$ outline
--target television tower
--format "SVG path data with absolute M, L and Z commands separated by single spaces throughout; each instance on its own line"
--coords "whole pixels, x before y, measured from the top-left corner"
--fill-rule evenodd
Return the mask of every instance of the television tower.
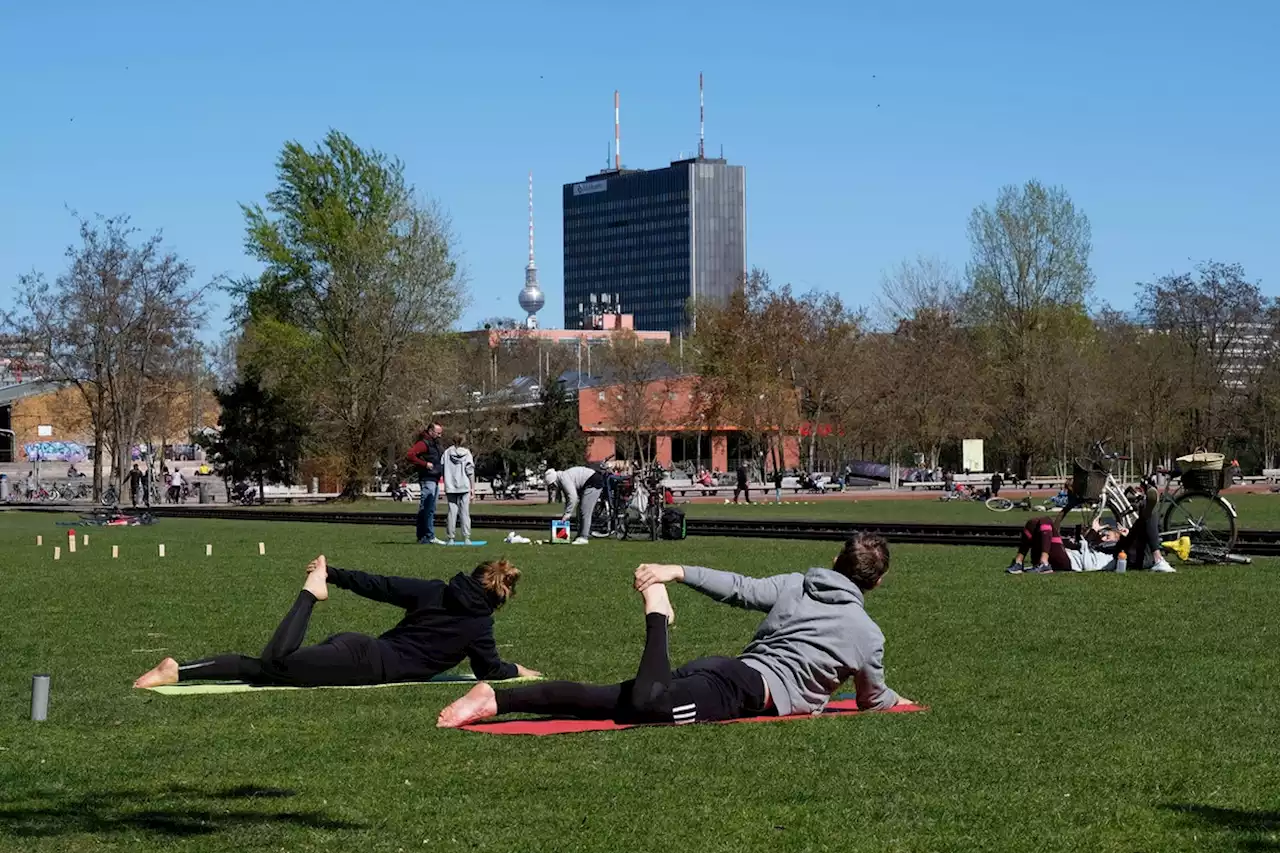
M 525 329 L 538 329 L 537 312 L 545 305 L 545 297 L 539 286 L 534 250 L 533 186 L 533 178 L 531 170 L 529 176 L 528 200 L 529 224 L 528 232 L 529 246 L 529 257 L 525 272 L 525 284 L 518 297 L 520 306 L 527 314 Z

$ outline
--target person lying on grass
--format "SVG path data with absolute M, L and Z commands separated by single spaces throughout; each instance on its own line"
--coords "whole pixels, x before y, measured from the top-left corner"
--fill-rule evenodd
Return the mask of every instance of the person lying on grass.
M 477 679 L 502 679 L 540 676 L 538 672 L 501 660 L 493 635 L 493 613 L 512 597 L 521 571 L 505 559 L 481 563 L 470 574 L 458 573 L 449 581 L 380 576 L 328 566 L 322 554 L 308 565 L 305 585 L 259 658 L 226 654 L 182 664 L 169 657 L 133 682 L 138 689 L 196 680 L 240 680 L 259 685 L 318 686 L 359 685 L 425 680 L 446 671 L 468 658 Z M 302 647 L 314 604 L 328 598 L 328 583 L 371 600 L 391 604 L 407 611 L 395 627 L 376 638 L 356 633 L 341 633 L 313 646 Z
M 841 684 L 852 677 L 860 710 L 879 710 L 911 702 L 885 686 L 883 663 L 883 634 L 864 609 L 864 595 L 879 585 L 890 563 L 887 543 L 881 536 L 859 535 L 847 541 L 831 567 L 758 579 L 694 566 L 643 564 L 636 571 L 634 584 L 644 600 L 646 638 L 636 678 L 609 687 L 557 681 L 498 691 L 483 682 L 440 712 L 437 727 L 454 728 L 506 713 L 529 713 L 633 723 L 696 723 L 756 716 L 820 713 Z M 668 654 L 668 624 L 675 618 L 664 583 L 679 581 L 720 602 L 769 613 L 740 656 L 699 658 L 671 672 Z
M 1149 567 L 1152 572 L 1171 573 L 1177 572 L 1164 558 L 1160 543 L 1159 527 L 1154 514 L 1159 495 L 1150 489 L 1138 499 L 1137 520 L 1132 529 L 1119 526 L 1112 530 L 1095 518 L 1090 529 L 1074 543 L 1065 543 L 1059 531 L 1062 520 L 1074 505 L 1069 503 L 1055 519 L 1045 518 L 1032 519 L 1024 526 L 1015 558 L 1005 571 L 1010 574 L 1033 573 L 1115 571 L 1118 555 L 1122 550 L 1135 569 Z M 1025 567 L 1025 558 L 1029 555 L 1033 559 L 1032 567 Z M 1151 559 L 1150 565 L 1146 567 L 1148 553 Z

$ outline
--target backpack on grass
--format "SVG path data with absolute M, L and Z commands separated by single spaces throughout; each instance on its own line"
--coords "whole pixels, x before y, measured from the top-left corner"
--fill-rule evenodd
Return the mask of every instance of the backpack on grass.
M 684 511 L 673 507 L 669 507 L 663 510 L 660 519 L 660 535 L 663 540 L 680 540 L 686 538 L 686 521 Z

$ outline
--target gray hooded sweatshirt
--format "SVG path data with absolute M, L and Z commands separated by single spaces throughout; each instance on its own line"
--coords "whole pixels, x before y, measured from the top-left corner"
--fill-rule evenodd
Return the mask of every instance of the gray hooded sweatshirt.
M 470 450 L 453 444 L 443 453 L 445 494 L 470 493 L 475 472 L 473 456 Z
M 821 712 L 841 683 L 852 677 L 860 710 L 881 710 L 894 706 L 899 696 L 885 684 L 883 661 L 884 636 L 864 609 L 864 593 L 849 579 L 832 569 L 812 568 L 806 574 L 792 573 L 757 579 L 701 567 L 684 566 L 684 583 L 720 602 L 769 613 L 739 658 L 762 675 L 779 715 Z

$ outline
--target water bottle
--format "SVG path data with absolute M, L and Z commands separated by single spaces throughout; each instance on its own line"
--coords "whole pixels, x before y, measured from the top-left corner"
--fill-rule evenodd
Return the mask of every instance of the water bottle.
M 1117 558 L 1115 569 L 1115 573 L 1125 573 L 1127 568 L 1127 556 L 1124 551 L 1120 551 Z

